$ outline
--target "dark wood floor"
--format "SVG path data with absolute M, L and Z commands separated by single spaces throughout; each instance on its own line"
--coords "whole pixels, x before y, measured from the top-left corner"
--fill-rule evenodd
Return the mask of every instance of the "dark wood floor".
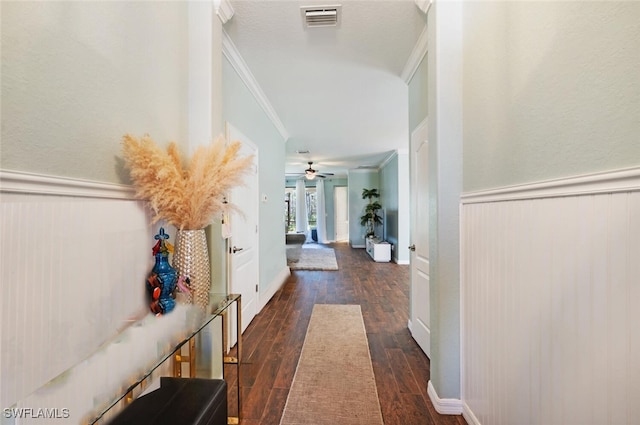
M 242 374 L 242 425 L 278 425 L 283 411 L 301 351 L 313 306 L 318 303 L 341 304 L 359 304 L 362 309 L 383 416 L 386 425 L 466 425 L 462 416 L 443 416 L 436 412 L 427 394 L 427 385 L 429 378 L 429 361 L 411 337 L 407 329 L 408 315 L 409 267 L 390 263 L 374 263 L 363 249 L 352 249 L 346 244 L 333 244 L 340 271 L 292 271 L 292 275 L 245 331 L 243 339 Z M 235 367 L 227 366 L 226 372 L 229 383 L 230 406 L 235 406 Z M 336 355 L 340 355 L 340 347 L 336 347 Z

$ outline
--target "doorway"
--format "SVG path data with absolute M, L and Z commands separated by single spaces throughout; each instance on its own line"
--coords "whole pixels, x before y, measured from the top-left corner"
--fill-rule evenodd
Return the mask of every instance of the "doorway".
M 411 232 L 411 247 L 410 262 L 411 276 L 410 280 L 411 304 L 410 331 L 413 337 L 426 355 L 430 358 L 430 303 L 429 252 L 429 207 L 428 174 L 428 143 L 427 118 L 412 132 L 410 144 L 410 166 Z
M 240 141 L 242 146 L 238 154 L 241 156 L 254 155 L 254 162 L 251 171 L 245 175 L 244 184 L 233 189 L 229 195 L 230 200 L 242 213 L 232 212 L 229 218 L 231 228 L 227 251 L 229 268 L 228 279 L 228 287 L 229 293 L 241 294 L 241 312 L 243 332 L 257 313 L 259 282 L 258 266 L 259 262 L 258 236 L 259 199 L 258 190 L 258 147 L 247 137 L 229 123 L 226 123 L 226 133 L 228 141 Z M 233 346 L 237 340 L 235 317 L 235 310 L 229 314 L 229 347 Z
M 335 237 L 335 242 L 344 242 L 348 241 L 349 235 L 348 201 L 348 190 L 346 186 L 336 186 L 334 189 L 334 215 Z

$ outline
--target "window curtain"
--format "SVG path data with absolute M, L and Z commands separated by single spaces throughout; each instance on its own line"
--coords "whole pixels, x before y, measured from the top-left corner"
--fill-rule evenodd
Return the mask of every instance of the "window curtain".
M 296 232 L 300 233 L 304 233 L 308 238 L 308 218 L 307 214 L 306 201 L 305 184 L 304 179 L 299 179 L 296 183 Z
M 324 182 L 321 178 L 316 185 L 316 200 L 317 226 L 316 224 L 317 231 L 317 235 L 318 243 L 322 244 L 327 243 L 326 230 L 326 219 Z

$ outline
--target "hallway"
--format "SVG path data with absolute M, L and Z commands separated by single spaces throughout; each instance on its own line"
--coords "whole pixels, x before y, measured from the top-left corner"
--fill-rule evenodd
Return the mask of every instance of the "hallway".
M 347 243 L 330 245 L 335 249 L 339 271 L 294 271 L 288 280 L 250 325 L 244 333 L 242 381 L 243 392 L 242 425 L 278 425 L 297 365 L 314 304 L 360 304 L 362 309 L 384 422 L 388 425 L 461 425 L 466 423 L 462 416 L 443 416 L 436 412 L 427 394 L 427 384 L 429 377 L 429 361 L 411 337 L 407 328 L 409 298 L 409 267 L 390 263 L 374 263 L 363 249 L 351 249 Z M 228 370 L 230 406 L 235 406 L 233 367 Z M 336 355 L 341 354 L 336 346 Z

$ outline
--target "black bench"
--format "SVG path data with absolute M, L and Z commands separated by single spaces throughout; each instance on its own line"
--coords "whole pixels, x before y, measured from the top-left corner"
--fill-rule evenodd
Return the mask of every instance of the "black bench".
M 162 377 L 160 388 L 136 399 L 108 424 L 113 425 L 227 425 L 227 386 L 225 380 L 211 379 Z

